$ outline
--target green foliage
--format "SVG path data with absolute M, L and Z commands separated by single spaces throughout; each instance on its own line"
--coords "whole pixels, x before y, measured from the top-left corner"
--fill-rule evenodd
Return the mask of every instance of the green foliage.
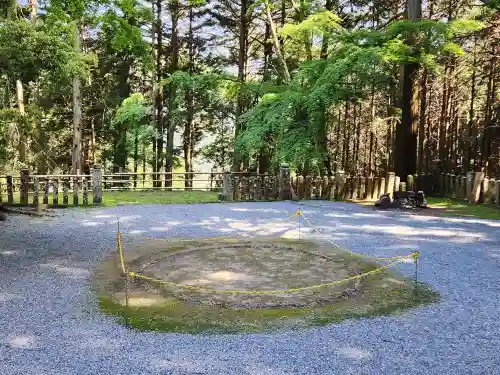
M 43 24 L 22 21 L 0 21 L 0 55 L 4 61 L 0 66 L 0 72 L 7 73 L 11 77 L 18 79 L 25 83 L 32 82 L 38 79 L 45 73 L 50 73 L 53 77 L 68 78 L 76 75 L 85 76 L 88 71 L 88 66 L 92 59 L 85 58 L 85 56 L 74 51 L 72 40 L 64 37 L 60 29 L 48 27 Z
M 306 166 L 321 169 L 327 154 L 322 138 L 328 129 L 326 112 L 331 108 L 347 101 L 353 103 L 368 96 L 371 90 L 377 87 L 384 88 L 393 80 L 393 73 L 402 63 L 415 62 L 432 69 L 438 66 L 440 59 L 450 55 L 460 55 L 464 52 L 454 39 L 459 34 L 458 30 L 476 30 L 482 26 L 478 23 L 471 21 L 459 21 L 448 23 L 425 20 L 420 22 L 403 21 L 390 23 L 385 30 L 364 30 L 349 32 L 342 31 L 338 25 L 338 18 L 328 12 L 321 12 L 296 25 L 287 25 L 281 33 L 297 40 L 312 33 L 327 32 L 334 46 L 327 60 L 313 60 L 302 64 L 289 85 L 262 95 L 257 105 L 249 109 L 242 119 L 245 129 L 238 138 L 236 144 L 236 151 L 255 159 L 262 148 L 271 152 L 273 163 L 277 164 L 283 161 L 291 162 L 295 167 Z

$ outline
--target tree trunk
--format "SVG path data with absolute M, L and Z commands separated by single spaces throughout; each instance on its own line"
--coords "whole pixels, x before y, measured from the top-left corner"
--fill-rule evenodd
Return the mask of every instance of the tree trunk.
M 395 172 L 404 182 L 408 176 L 415 174 L 417 166 L 417 139 L 418 125 L 417 121 L 418 117 L 418 96 L 417 77 L 419 66 L 416 62 L 407 62 L 403 68 L 402 97 L 402 118 L 401 122 L 397 124 L 396 133 Z M 418 21 L 421 17 L 421 0 L 407 0 L 407 19 L 414 21 Z M 413 35 L 408 35 L 409 43 L 412 44 Z
M 420 104 L 419 121 L 418 144 L 418 173 L 423 175 L 424 169 L 424 151 L 425 129 L 426 121 L 427 99 L 427 85 L 428 81 L 427 76 L 427 69 L 424 69 L 421 79 L 420 84 Z
M 471 85 L 471 89 L 468 121 L 466 142 L 464 150 L 465 154 L 463 166 L 462 173 L 465 174 L 469 171 L 470 167 L 470 160 L 473 156 L 473 148 L 475 141 L 473 137 L 474 117 L 475 108 L 474 107 L 474 102 L 476 95 L 476 69 L 472 69 Z M 474 39 L 474 44 L 472 52 L 473 54 L 473 67 L 475 67 L 477 63 L 476 48 L 477 42 L 475 37 Z
M 82 117 L 81 96 L 80 89 L 81 83 L 79 77 L 75 76 L 73 79 L 73 136 L 72 159 L 72 174 L 80 174 L 82 171 L 82 151 L 81 128 Z M 81 52 L 80 35 L 80 28 L 76 20 L 74 26 L 75 50 L 78 54 Z
M 155 68 L 152 72 L 151 99 L 152 97 L 152 123 L 153 125 L 157 124 L 157 100 L 158 92 L 157 94 L 158 87 L 157 83 L 161 80 L 157 77 Z M 156 129 L 151 140 L 152 146 L 152 156 L 151 163 L 153 180 L 157 179 L 156 178 L 157 168 L 156 169 L 158 155 L 157 150 L 157 137 L 161 136 Z M 151 1 L 153 18 L 151 30 L 151 43 L 152 57 L 154 61 L 158 61 L 155 57 L 155 48 L 154 44 L 156 39 L 156 30 L 157 28 L 155 16 L 155 0 Z M 153 181 L 153 187 L 157 187 L 157 183 Z
M 169 113 L 167 133 L 167 142 L 165 176 L 165 187 L 171 187 L 173 182 L 173 174 L 172 176 L 174 160 L 174 138 L 176 129 L 176 125 L 173 113 L 175 109 L 175 101 L 176 89 L 174 85 L 171 85 L 168 92 L 168 107 Z M 169 7 L 171 15 L 170 61 L 169 70 L 169 74 L 173 74 L 178 69 L 179 53 L 178 26 L 180 11 L 180 4 L 178 0 L 174 0 L 169 3 Z
M 163 87 L 161 83 L 163 78 L 163 32 L 162 9 L 162 0 L 156 0 L 156 10 L 157 14 L 156 21 L 156 78 L 158 82 L 156 96 L 156 130 L 157 134 L 156 143 L 156 172 L 160 173 L 163 164 L 164 138 L 163 97 Z M 156 186 L 161 188 L 161 177 L 158 173 L 154 178 L 157 179 Z M 166 168 L 168 167 L 168 156 L 167 154 Z M 166 181 L 164 185 L 168 185 Z
M 268 23 L 270 27 L 273 40 L 275 48 L 276 55 L 279 62 L 282 67 L 282 71 L 284 83 L 288 83 L 292 80 L 288 69 L 286 61 L 282 53 L 280 42 L 278 36 L 277 29 L 272 17 L 269 1 L 266 1 L 265 5 L 266 17 Z
M 248 18 L 247 13 L 249 5 L 248 0 L 241 0 L 240 8 L 239 27 L 239 39 L 238 62 L 238 82 L 240 85 L 236 104 L 235 117 L 235 142 L 242 130 L 241 127 L 240 118 L 244 110 L 244 99 L 241 86 L 246 82 L 246 69 L 248 50 Z M 232 171 L 239 172 L 241 167 L 241 156 L 235 151 L 234 153 Z
M 188 89 L 185 96 L 186 106 L 186 122 L 184 128 L 183 141 L 184 161 L 185 175 L 184 184 L 187 191 L 193 186 L 193 173 L 192 160 L 194 144 L 193 139 L 194 123 L 193 125 L 194 117 L 194 93 L 192 90 Z M 192 5 L 189 10 L 189 21 L 188 44 L 188 71 L 190 75 L 194 74 L 194 52 L 195 54 L 194 46 L 193 23 L 194 18 Z
M 139 150 L 138 128 L 134 129 L 134 173 L 138 172 L 138 168 Z M 137 186 L 137 180 L 138 176 L 135 173 L 134 177 L 134 188 L 138 187 Z

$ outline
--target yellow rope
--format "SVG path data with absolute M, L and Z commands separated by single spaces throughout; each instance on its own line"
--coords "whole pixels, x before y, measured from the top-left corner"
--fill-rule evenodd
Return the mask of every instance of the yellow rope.
M 400 259 L 381 267 L 361 274 L 356 275 L 340 280 L 333 281 L 325 283 L 312 285 L 304 287 L 296 288 L 272 290 L 253 290 L 249 291 L 243 290 L 217 289 L 194 285 L 185 285 L 169 281 L 162 280 L 131 272 L 128 273 L 132 278 L 136 278 L 164 285 L 169 285 L 179 287 L 185 289 L 206 291 L 215 293 L 234 294 L 257 295 L 288 293 L 297 292 L 306 290 L 322 288 L 347 282 L 365 277 L 369 275 L 377 273 L 403 261 Z
M 126 273 L 124 258 L 123 253 L 122 239 L 122 235 L 119 231 L 117 234 L 117 236 L 118 250 L 119 254 L 122 271 L 125 276 Z

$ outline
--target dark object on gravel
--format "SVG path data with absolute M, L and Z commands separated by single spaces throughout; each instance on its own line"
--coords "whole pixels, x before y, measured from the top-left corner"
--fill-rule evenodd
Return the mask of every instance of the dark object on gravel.
M 5 221 L 7 219 L 5 215 L 1 213 L 0 214 L 0 221 Z
M 414 192 L 412 191 L 397 191 L 393 193 L 393 197 L 392 201 L 389 194 L 385 194 L 381 195 L 379 199 L 375 203 L 375 207 L 388 208 L 403 208 L 407 209 L 420 208 L 427 208 L 427 202 L 424 195 L 423 191 Z

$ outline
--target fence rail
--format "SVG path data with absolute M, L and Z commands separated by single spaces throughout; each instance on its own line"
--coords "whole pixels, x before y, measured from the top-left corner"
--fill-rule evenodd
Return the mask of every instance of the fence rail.
M 20 176 L 0 175 L 0 204 L 13 205 L 36 205 L 43 204 L 53 206 L 88 206 L 90 201 L 94 205 L 102 204 L 102 191 L 180 191 L 208 191 L 219 192 L 221 200 L 246 201 L 300 199 L 354 200 L 376 200 L 383 194 L 391 194 L 395 191 L 422 190 L 427 194 L 467 200 L 474 203 L 481 202 L 500 206 L 500 180 L 486 178 L 482 172 L 469 172 L 466 176 L 447 174 L 411 175 L 404 182 L 392 172 L 377 177 L 349 176 L 339 171 L 333 176 L 290 176 L 290 168 L 283 164 L 278 175 L 238 172 L 122 172 L 103 175 L 101 168 L 93 168 L 91 175 L 31 175 L 28 170 L 22 170 Z

